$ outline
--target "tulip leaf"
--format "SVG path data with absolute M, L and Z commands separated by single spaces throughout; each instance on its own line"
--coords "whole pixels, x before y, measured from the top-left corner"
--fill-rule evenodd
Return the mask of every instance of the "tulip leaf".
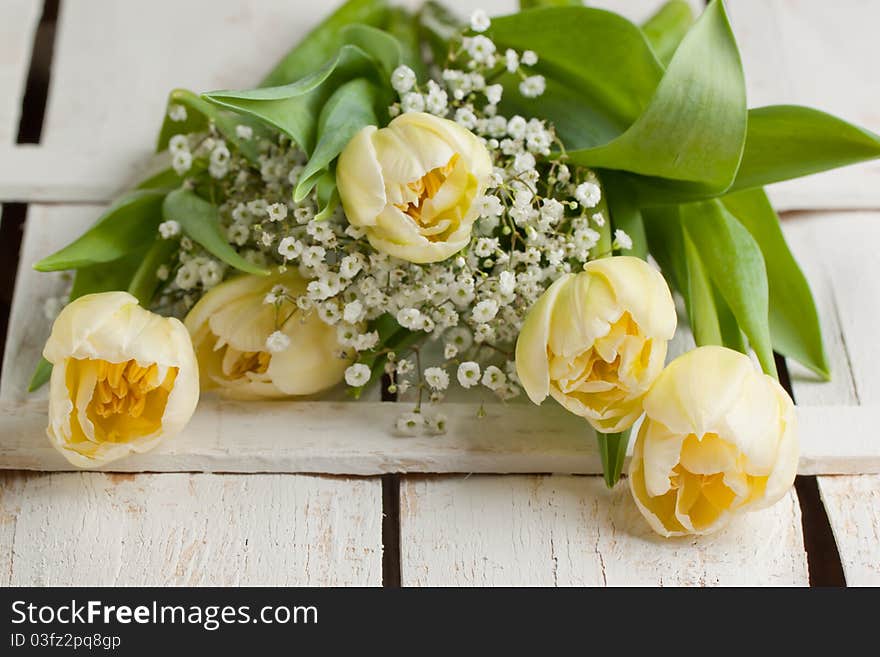
M 641 213 L 648 243 L 648 249 L 650 253 L 658 263 L 666 279 L 674 289 L 678 290 L 685 297 L 687 293 L 687 283 L 688 279 L 685 256 L 685 248 L 681 224 L 680 207 L 671 205 L 652 208 L 643 208 Z
M 33 373 L 28 386 L 28 392 L 35 392 L 48 382 L 51 376 L 53 365 L 43 357 L 41 357 Z
M 626 431 L 618 433 L 596 433 L 603 469 L 604 480 L 608 488 L 613 488 L 620 478 L 625 460 L 631 432 L 628 428 Z
M 444 65 L 454 42 L 461 37 L 461 33 L 464 28 L 463 22 L 445 6 L 433 0 L 429 0 L 422 5 L 417 15 L 420 38 L 427 43 L 433 57 L 433 62 L 439 66 Z
M 160 266 L 169 262 L 175 252 L 179 247 L 179 242 L 174 239 L 165 239 L 159 238 L 154 241 L 143 257 L 128 286 L 128 292 L 137 298 L 140 305 L 146 308 L 150 307 L 156 292 L 161 282 L 157 275 L 157 271 Z
M 774 349 L 784 356 L 793 358 L 827 380 L 831 374 L 823 344 L 818 314 L 808 283 L 787 245 L 776 213 L 773 209 L 763 189 L 752 189 L 725 196 L 721 199 L 725 206 L 751 234 L 762 251 L 766 265 L 769 289 L 769 319 L 771 338 Z
M 683 240 L 686 270 L 687 274 L 686 285 L 682 290 L 690 326 L 695 342 L 699 345 L 723 345 L 723 339 L 711 281 L 700 258 L 698 250 L 686 232 L 683 232 Z
M 171 167 L 164 169 L 153 175 L 143 180 L 137 185 L 136 189 L 154 189 L 170 191 L 180 186 L 183 180 Z
M 332 57 L 343 46 L 342 32 L 349 25 L 357 23 L 379 27 L 385 24 L 389 12 L 386 0 L 348 0 L 300 41 L 273 69 L 260 83 L 260 87 L 272 87 L 290 84 L 312 73 Z
M 343 31 L 343 39 L 344 43 L 360 48 L 379 63 L 384 72 L 386 80 L 390 79 L 391 73 L 402 63 L 403 51 L 401 44 L 395 37 L 386 31 L 365 25 L 356 24 L 346 27 Z
M 418 80 L 425 80 L 427 76 L 427 70 L 421 56 L 421 43 L 419 39 L 418 21 L 415 15 L 405 9 L 396 7 L 390 10 L 386 29 L 389 33 L 396 38 L 400 46 L 400 63 L 405 64 L 414 71 Z
M 607 199 L 610 217 L 614 229 L 623 230 L 632 239 L 633 247 L 626 253 L 646 260 L 648 251 L 646 232 L 641 212 L 635 201 L 634 195 L 628 188 L 626 182 L 617 176 L 603 173 L 602 178 L 606 191 L 605 195 Z
M 769 326 L 769 293 L 765 262 L 760 248 L 749 232 L 724 206 L 719 200 L 681 205 L 681 218 L 684 235 L 692 241 L 709 277 L 732 312 L 766 373 L 776 376 L 775 362 L 772 350 Z
M 162 208 L 165 219 L 177 221 L 188 236 L 216 257 L 234 268 L 247 273 L 264 275 L 269 274 L 266 270 L 257 266 L 240 256 L 232 247 L 221 232 L 218 209 L 212 204 L 199 197 L 191 191 L 182 188 L 168 194 Z
M 818 110 L 796 106 L 769 106 L 750 110 L 747 136 L 741 166 L 731 191 L 756 187 L 880 157 L 880 136 Z
M 327 172 L 329 167 L 354 135 L 367 125 L 377 125 L 379 121 L 375 110 L 378 94 L 375 85 L 363 78 L 357 78 L 340 86 L 327 101 L 321 112 L 318 125 L 318 142 L 301 175 L 294 191 L 294 200 L 299 203 L 312 191 L 322 174 Z
M 340 202 L 336 181 L 335 174 L 332 170 L 327 170 L 318 180 L 316 186 L 316 193 L 318 204 L 318 211 L 314 219 L 316 221 L 322 221 L 329 218 L 337 208 Z
M 642 25 L 642 29 L 657 56 L 664 64 L 668 64 L 677 48 L 694 21 L 694 17 L 690 4 L 684 0 L 669 0 L 652 16 Z
M 641 30 L 629 21 L 615 13 L 587 7 L 543 7 L 493 19 L 488 34 L 500 49 L 533 50 L 539 55 L 539 62 L 530 69 L 547 78 L 547 90 L 537 99 L 524 99 L 517 90 L 520 78 L 512 75 L 502 79 L 506 88 L 501 108 L 508 115 L 518 112 L 525 116 L 540 116 L 553 123 L 568 149 L 583 149 L 600 145 L 619 135 L 638 118 L 649 104 L 663 75 L 663 70 Z
M 157 234 L 158 226 L 162 219 L 162 204 L 165 197 L 165 190 L 135 190 L 126 194 L 108 208 L 91 228 L 69 245 L 35 264 L 34 269 L 45 272 L 75 269 L 116 260 L 152 241 Z
M 282 131 L 309 154 L 315 149 L 319 117 L 322 107 L 341 84 L 355 78 L 366 77 L 382 83 L 381 65 L 371 56 L 361 48 L 348 44 L 341 47 L 337 55 L 318 70 L 295 82 L 282 86 L 240 91 L 217 91 L 204 94 L 204 98 L 213 103 L 256 118 Z
M 721 194 L 732 184 L 736 176 L 743 150 L 747 126 L 747 113 L 744 75 L 735 40 L 722 3 L 714 0 L 707 8 L 677 49 L 649 104 L 635 121 L 620 135 L 607 143 L 568 151 L 569 159 L 576 164 L 622 170 L 653 178 L 660 178 L 670 194 Z

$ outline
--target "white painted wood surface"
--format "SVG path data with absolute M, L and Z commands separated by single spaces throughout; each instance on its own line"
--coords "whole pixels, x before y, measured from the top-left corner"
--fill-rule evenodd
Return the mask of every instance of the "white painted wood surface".
M 182 474 L 140 475 L 0 473 L 0 585 L 111 586 L 233 586 L 256 585 L 291 586 L 381 586 L 381 484 L 379 480 L 267 475 L 257 476 Z
M 594 477 L 546 476 L 476 476 L 472 477 L 408 478 L 401 484 L 401 577 L 403 586 L 488 586 L 511 585 L 559 586 L 648 585 L 806 585 L 808 581 L 798 503 L 793 491 L 772 508 L 739 518 L 730 527 L 711 537 L 669 540 L 654 535 L 633 504 L 625 485 L 608 492 L 601 479 Z
M 879 5 L 873 0 L 727 0 L 726 4 L 738 42 L 746 75 L 749 107 L 756 107 L 774 104 L 796 104 L 816 107 L 875 132 L 880 132 L 880 78 L 874 53 Z M 880 208 L 880 162 L 875 161 L 771 186 L 768 193 L 778 210 L 809 209 Z
M 5 146 L 12 144 L 17 134 L 22 100 L 31 56 L 34 34 L 39 20 L 42 0 L 4 0 L 0 5 L 0 145 Z
M 872 475 L 841 477 L 819 477 L 820 493 L 831 523 L 848 586 L 880 586 L 880 476 Z

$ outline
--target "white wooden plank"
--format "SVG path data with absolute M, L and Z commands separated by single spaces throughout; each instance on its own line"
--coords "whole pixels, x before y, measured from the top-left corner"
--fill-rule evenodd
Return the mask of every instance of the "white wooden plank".
M 602 466 L 591 430 L 582 421 L 553 404 L 537 409 L 525 404 L 485 404 L 485 417 L 477 418 L 478 404 L 443 404 L 449 428 L 444 436 L 398 437 L 393 432 L 394 421 L 406 405 L 376 402 L 232 402 L 204 396 L 186 431 L 150 452 L 112 463 L 104 470 L 132 472 L 148 471 L 273 472 L 369 475 L 393 472 L 426 473 L 544 473 L 599 474 Z M 852 407 L 822 408 L 798 407 L 801 442 L 800 475 L 880 473 L 880 443 L 872 438 L 877 419 L 876 408 Z M 0 404 L 0 469 L 74 470 L 50 445 L 45 437 L 46 402 Z
M 867 475 L 854 477 L 819 477 L 820 492 L 836 541 L 848 586 L 880 586 L 880 476 Z
M 109 475 L 94 473 L 42 475 L 3 473 L 0 503 L 0 559 L 6 559 L 0 576 L 3 586 L 232 586 L 255 585 L 292 586 L 381 586 L 381 482 L 376 479 L 340 479 L 321 477 L 270 475 L 257 476 L 180 474 L 146 475 Z
M 880 132 L 880 113 L 877 109 L 877 101 L 880 96 L 880 78 L 876 74 L 876 57 L 871 56 L 876 38 L 875 27 L 880 15 L 880 5 L 872 0 L 849 0 L 845 2 L 828 2 L 824 0 L 730 0 L 726 3 L 739 45 L 746 74 L 750 107 L 778 104 L 796 104 L 816 107 L 876 132 Z M 856 208 L 880 208 L 880 163 L 876 161 L 772 186 L 768 191 L 777 209 Z
M 99 202 L 109 200 L 141 177 L 149 165 L 150 155 L 165 107 L 166 94 L 175 86 L 201 90 L 253 86 L 280 56 L 339 3 L 291 3 L 286 0 L 267 0 L 252 8 L 244 8 L 238 0 L 216 0 L 209 5 L 168 0 L 131 0 L 122 4 L 113 0 L 92 0 L 86 3 L 66 3 L 62 5 L 44 137 L 40 147 L 8 147 L 0 140 L 0 198 L 23 201 Z M 660 0 L 605 0 L 592 4 L 617 11 L 636 21 L 644 20 L 661 4 Z M 490 0 L 480 3 L 489 14 L 498 15 L 514 11 L 518 4 L 512 0 Z M 466 0 L 457 0 L 447 4 L 460 15 L 467 16 L 475 4 Z M 403 3 L 414 8 L 421 3 L 415 0 Z M 700 0 L 690 0 L 698 13 Z
M 468 478 L 406 478 L 401 484 L 401 577 L 403 586 L 475 586 L 524 585 L 544 586 L 691 585 L 807 585 L 808 579 L 798 503 L 794 491 L 770 509 L 743 516 L 726 529 L 708 537 L 669 540 L 655 536 L 639 514 L 624 484 L 609 492 L 599 477 L 541 476 L 476 476 Z
M 0 145 L 13 144 L 18 128 L 20 111 L 36 28 L 39 21 L 42 0 L 5 0 L 0 6 Z

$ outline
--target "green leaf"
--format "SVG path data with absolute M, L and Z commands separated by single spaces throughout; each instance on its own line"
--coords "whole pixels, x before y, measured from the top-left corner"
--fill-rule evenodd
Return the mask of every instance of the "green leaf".
M 741 166 L 731 191 L 756 187 L 880 157 L 880 136 L 818 110 L 796 106 L 770 106 L 749 110 L 748 132 Z
M 41 357 L 33 373 L 28 386 L 28 392 L 34 392 L 39 389 L 49 381 L 53 367 L 45 358 Z
M 179 247 L 177 240 L 160 238 L 155 240 L 142 259 L 128 286 L 128 292 L 137 298 L 140 305 L 146 308 L 150 307 L 156 292 L 160 285 L 160 281 L 157 275 L 157 271 L 160 266 L 169 262 L 175 252 Z
M 511 108 L 525 116 L 541 116 L 552 122 L 568 149 L 582 149 L 597 146 L 620 134 L 639 117 L 648 105 L 663 75 L 663 68 L 639 28 L 616 13 L 585 7 L 548 7 L 529 10 L 493 19 L 488 34 L 500 49 L 533 50 L 539 55 L 539 62 L 531 69 L 547 78 L 547 90 L 540 98 L 524 99 L 518 92 L 519 77 L 513 76 L 502 78 L 506 89 L 502 103 L 507 114 Z
M 717 200 L 681 205 L 682 226 L 685 236 L 693 242 L 709 277 L 732 312 L 766 373 L 776 376 L 776 371 L 769 330 L 768 285 L 765 264 L 760 248 L 746 228 Z
M 663 178 L 663 189 L 672 195 L 697 193 L 709 195 L 722 193 L 734 182 L 743 150 L 747 125 L 745 83 L 739 54 L 722 2 L 713 0 L 678 48 L 649 105 L 621 135 L 605 144 L 569 151 L 570 160 L 576 164 L 622 170 L 654 178 Z
M 523 10 L 531 9 L 541 7 L 558 7 L 583 6 L 583 0 L 520 0 L 520 9 Z
M 107 209 L 90 229 L 68 246 L 35 264 L 34 269 L 44 272 L 75 269 L 116 260 L 149 243 L 155 238 L 162 215 L 161 208 L 165 194 L 164 190 L 136 190 L 126 194 Z
M 664 64 L 668 64 L 677 48 L 694 21 L 694 17 L 690 4 L 684 0 L 669 0 L 650 18 L 642 26 L 642 30 L 658 57 Z
M 200 198 L 191 191 L 184 189 L 179 189 L 168 194 L 162 208 L 165 219 L 177 221 L 185 233 L 209 252 L 227 264 L 241 271 L 253 274 L 266 275 L 268 272 L 246 260 L 235 251 L 222 234 L 217 207 Z
M 431 51 L 434 63 L 439 66 L 443 66 L 450 52 L 451 43 L 460 39 L 464 24 L 462 20 L 442 4 L 433 0 L 429 0 L 422 5 L 417 16 L 420 39 L 428 44 Z
M 137 185 L 136 189 L 153 189 L 170 191 L 180 186 L 183 180 L 172 168 L 166 168 L 151 176 L 143 180 Z
M 771 337 L 774 349 L 784 356 L 793 358 L 827 380 L 831 375 L 823 344 L 818 313 L 808 283 L 787 245 L 779 223 L 779 219 L 762 188 L 740 192 L 723 197 L 722 201 L 727 209 L 746 227 L 761 249 L 766 265 L 769 289 L 769 320 Z
M 204 98 L 213 103 L 256 118 L 282 131 L 309 154 L 314 150 L 320 113 L 323 106 L 340 85 L 355 78 L 364 77 L 383 83 L 381 64 L 362 49 L 353 45 L 344 45 L 333 59 L 313 73 L 295 82 L 283 86 L 240 91 L 217 91 L 204 94 Z
M 399 41 L 389 32 L 365 25 L 354 24 L 349 26 L 342 31 L 344 44 L 352 45 L 361 49 L 379 63 L 384 73 L 384 80 L 388 80 L 395 69 L 403 62 L 403 50 Z
M 602 177 L 611 220 L 614 229 L 621 229 L 632 238 L 633 248 L 626 253 L 643 259 L 647 258 L 648 249 L 646 232 L 641 212 L 636 202 L 635 194 L 628 187 L 626 181 L 610 173 L 603 172 Z
M 74 276 L 70 297 L 71 301 L 85 295 L 110 291 L 124 291 L 128 289 L 131 281 L 142 262 L 151 242 L 146 242 L 122 258 L 112 261 L 79 268 Z
M 688 234 L 684 231 L 683 236 L 685 262 L 687 275 L 686 284 L 682 292 L 685 302 L 690 326 L 695 340 L 698 345 L 723 345 L 722 333 L 715 302 L 712 283 L 704 267 L 698 251 Z
M 425 80 L 427 76 L 427 70 L 421 56 L 421 43 L 419 37 L 419 26 L 417 16 L 402 8 L 394 8 L 389 12 L 387 31 L 396 38 L 400 45 L 401 51 L 401 63 L 406 64 L 414 71 L 418 80 Z
M 322 221 L 329 218 L 339 205 L 340 199 L 337 188 L 335 174 L 333 170 L 327 170 L 318 180 L 316 186 L 316 191 L 318 203 L 318 211 L 315 217 L 315 221 Z
M 386 0 L 349 0 L 314 29 L 278 63 L 260 84 L 261 87 L 275 87 L 289 84 L 312 73 L 332 57 L 343 46 L 342 31 L 349 25 L 358 23 L 380 27 L 388 20 L 388 9 Z
M 379 120 L 374 109 L 378 98 L 378 92 L 374 84 L 363 78 L 358 78 L 340 86 L 328 100 L 322 109 L 317 130 L 318 142 L 302 173 L 294 192 L 294 200 L 299 203 L 312 191 L 322 174 L 328 171 L 330 166 L 353 136 L 366 126 L 378 124 Z
M 603 469 L 604 480 L 608 488 L 613 488 L 621 476 L 630 436 L 630 429 L 620 433 L 596 433 Z
M 658 263 L 666 279 L 672 287 L 686 297 L 688 276 L 686 265 L 685 245 L 684 245 L 679 206 L 664 206 L 655 208 L 643 208 L 641 212 L 648 242 L 648 250 Z

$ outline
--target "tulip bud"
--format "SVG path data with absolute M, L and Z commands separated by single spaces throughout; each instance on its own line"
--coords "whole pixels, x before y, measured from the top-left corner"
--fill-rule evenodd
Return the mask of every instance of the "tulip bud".
M 645 417 L 635 444 L 629 474 L 630 487 L 639 509 L 655 531 L 665 536 L 711 533 L 724 526 L 736 513 L 770 506 L 781 498 L 793 483 L 797 468 L 799 448 L 793 402 L 776 380 L 758 371 L 747 356 L 723 347 L 708 346 L 695 349 L 674 360 L 661 374 L 644 401 Z
M 50 386 L 48 436 L 53 445 L 73 464 L 80 467 L 100 466 L 135 452 L 145 452 L 183 429 L 195 410 L 199 395 L 198 369 L 189 335 L 179 320 L 160 316 L 138 306 L 136 298 L 126 292 L 108 292 L 80 297 L 63 309 L 56 320 L 44 350 L 44 357 L 53 364 Z
M 642 413 L 641 400 L 663 367 L 668 339 L 672 339 L 676 324 L 676 314 L 670 291 L 661 274 L 644 261 L 633 257 L 619 256 L 590 261 L 581 273 L 562 276 L 550 286 L 531 309 L 521 329 L 516 348 L 517 373 L 530 399 L 538 405 L 550 394 L 569 411 L 587 419 L 596 430 L 605 433 L 620 432 L 630 427 Z
M 350 141 L 339 157 L 337 168 L 337 186 L 346 215 L 353 226 L 363 228 L 372 246 L 383 253 L 415 263 L 430 263 L 445 260 L 469 244 L 473 224 L 479 214 L 475 202 L 485 191 L 492 169 L 491 159 L 483 143 L 473 134 L 452 121 L 424 113 L 412 112 L 397 117 L 385 128 L 365 127 Z

